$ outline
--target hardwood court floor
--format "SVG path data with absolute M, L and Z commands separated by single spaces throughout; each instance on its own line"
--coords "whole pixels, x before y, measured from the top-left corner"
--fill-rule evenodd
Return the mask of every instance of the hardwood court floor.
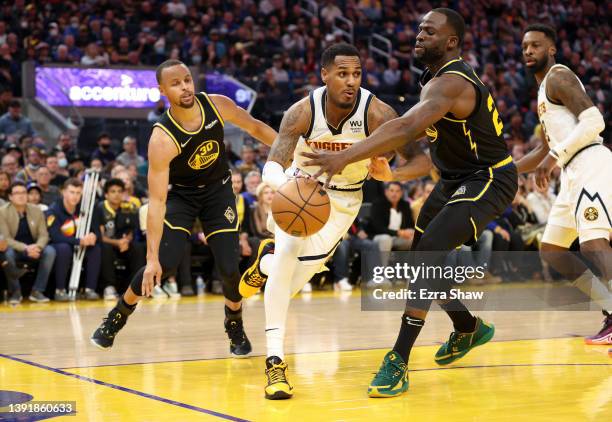
M 387 349 L 393 344 L 399 323 L 398 312 L 361 312 L 359 293 L 347 296 L 327 292 L 297 297 L 291 302 L 286 345 L 291 380 L 295 387 L 294 399 L 274 403 L 263 398 L 265 341 L 263 304 L 260 295 L 246 302 L 246 330 L 253 344 L 255 357 L 240 360 L 228 358 L 228 342 L 222 328 L 222 300 L 217 297 L 190 298 L 177 301 L 149 301 L 141 305 L 108 353 L 89 345 L 88 337 L 112 304 L 94 303 L 28 305 L 12 308 L 0 305 L 0 324 L 4 333 L 0 345 L 0 409 L 4 410 L 21 393 L 22 401 L 76 401 L 77 414 L 53 419 L 70 421 L 167 421 L 232 420 L 277 421 L 437 420 L 468 421 L 562 421 L 606 420 L 612 412 L 612 361 L 607 354 L 608 347 L 584 346 L 581 336 L 595 332 L 599 327 L 601 313 L 576 311 L 482 312 L 482 316 L 496 324 L 495 341 L 475 350 L 456 364 L 441 368 L 432 360 L 439 343 L 447 338 L 451 325 L 442 312 L 431 312 L 410 361 L 410 392 L 392 399 L 368 399 L 366 388 Z M 10 420 L 0 412 L 0 420 Z

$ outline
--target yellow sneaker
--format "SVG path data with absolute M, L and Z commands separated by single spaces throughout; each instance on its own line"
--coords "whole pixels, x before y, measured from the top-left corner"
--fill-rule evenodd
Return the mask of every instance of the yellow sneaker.
M 276 356 L 271 356 L 266 359 L 266 369 L 267 385 L 265 388 L 265 398 L 271 400 L 282 400 L 291 398 L 293 394 L 293 388 L 289 383 L 286 376 L 286 372 L 288 367 L 286 363 Z
M 240 280 L 239 287 L 239 292 L 244 299 L 252 296 L 258 292 L 263 286 L 269 277 L 261 272 L 260 267 L 261 258 L 266 255 L 274 252 L 274 241 L 271 239 L 266 239 L 261 241 L 254 263 L 245 271 Z

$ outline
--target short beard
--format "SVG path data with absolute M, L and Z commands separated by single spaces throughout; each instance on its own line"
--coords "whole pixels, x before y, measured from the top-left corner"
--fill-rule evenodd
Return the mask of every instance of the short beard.
M 429 65 L 433 65 L 439 62 L 443 58 L 445 54 L 443 50 L 434 48 L 426 49 L 420 57 L 416 56 L 415 57 L 419 62 L 427 66 Z
M 536 61 L 535 65 L 534 65 L 530 67 L 526 67 L 534 74 L 540 72 L 545 69 L 548 64 L 548 57 L 544 57 L 541 61 Z
M 195 101 L 195 97 L 193 97 L 193 99 L 190 104 L 184 103 L 181 99 L 177 105 L 182 108 L 187 109 L 192 108 L 194 105 Z

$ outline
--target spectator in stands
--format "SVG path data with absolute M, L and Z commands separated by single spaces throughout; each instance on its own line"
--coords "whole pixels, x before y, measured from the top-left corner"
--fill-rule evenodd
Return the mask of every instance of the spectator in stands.
M 325 0 L 325 5 L 320 11 L 320 16 L 324 21 L 326 26 L 331 27 L 336 17 L 342 17 L 343 15 L 341 9 L 337 6 L 333 0 Z
M 549 186 L 539 187 L 535 182 L 535 175 L 530 175 L 531 186 L 533 186 L 534 190 L 528 193 L 526 199 L 529 204 L 531 209 L 535 215 L 538 223 L 543 224 L 547 222 L 550 211 L 556 199 L 556 195 L 550 191 Z
M 392 250 L 409 250 L 411 246 L 414 235 L 414 223 L 410 206 L 403 198 L 403 186 L 398 182 L 389 182 L 385 188 L 385 196 L 377 201 L 373 203 L 371 215 L 377 217 L 370 220 L 369 229 L 369 233 L 378 245 L 381 252 L 389 252 Z
M 79 211 L 83 190 L 83 184 L 79 179 L 71 178 L 65 182 L 62 191 L 62 198 L 51 205 L 47 212 L 47 223 L 52 245 L 56 251 L 55 278 L 56 282 L 55 301 L 68 301 L 69 297 L 66 291 L 70 270 L 72 265 L 74 248 L 78 246 L 87 248 L 85 255 L 86 287 L 83 297 L 88 300 L 97 300 L 100 296 L 96 293 L 101 263 L 101 247 L 97 241 L 99 237 L 99 222 L 92 219 L 90 231 L 84 236 L 80 238 L 76 238 L 76 223 L 79 217 Z
M 0 206 L 4 205 L 5 202 L 9 200 L 8 196 L 11 183 L 11 177 L 6 171 L 0 170 Z
M 102 52 L 100 47 L 94 42 L 90 42 L 85 49 L 85 53 L 82 57 L 80 63 L 84 66 L 105 66 L 109 64 L 109 59 L 108 54 Z M 96 20 L 92 22 L 97 22 Z
M 99 222 L 102 242 L 102 258 L 101 283 L 104 288 L 104 300 L 116 300 L 118 296 L 118 291 L 122 292 L 126 286 L 122 286 L 118 284 L 115 260 L 121 258 L 125 260 L 130 271 L 130 276 L 124 280 L 130 280 L 135 272 L 145 265 L 145 255 L 144 244 L 135 241 L 138 228 L 138 210 L 132 203 L 124 202 L 123 197 L 125 186 L 121 179 L 109 179 L 104 185 L 104 196 L 105 200 L 98 203 L 95 210 L 96 214 L 95 220 Z
M 1 170 L 6 173 L 9 177 L 12 182 L 16 175 L 19 170 L 18 160 L 11 154 L 7 154 L 2 157 L 1 166 Z
M 249 207 L 255 202 L 257 201 L 257 193 L 256 195 L 257 188 L 261 183 L 261 173 L 258 171 L 251 171 L 245 176 L 244 180 L 246 188 L 246 192 L 242 192 L 242 196 L 243 196 L 246 202 Z
M 27 162 L 23 169 L 18 172 L 15 176 L 15 179 L 23 182 L 28 183 L 32 181 L 36 181 L 36 173 L 40 167 L 42 160 L 40 150 L 36 147 L 29 147 L 26 151 L 26 160 Z
M 21 102 L 15 99 L 10 101 L 7 112 L 0 117 L 0 134 L 4 134 L 6 137 L 13 135 L 20 137 L 22 135 L 35 136 L 36 133 L 32 126 L 30 119 L 22 115 Z
M 50 173 L 51 177 L 50 184 L 57 187 L 60 188 L 68 177 L 68 173 L 66 170 L 67 164 L 67 160 L 63 157 L 63 167 L 60 166 L 60 161 L 56 153 L 49 155 L 46 159 L 46 166 Z
M 252 205 L 250 213 L 252 218 L 251 225 L 251 229 L 254 236 L 260 239 L 270 239 L 274 237 L 274 234 L 268 230 L 267 224 L 268 218 L 271 213 L 271 205 L 274 194 L 274 192 L 270 186 L 265 183 L 260 183 L 256 190 L 257 201 Z
M 0 208 L 0 232 L 8 244 L 8 249 L 4 252 L 7 263 L 3 268 L 9 285 L 10 299 L 11 304 L 21 303 L 22 297 L 19 279 L 23 274 L 17 265 L 21 263 L 37 266 L 36 278 L 29 299 L 35 302 L 46 302 L 50 300 L 42 293 L 45 291 L 55 258 L 55 250 L 48 245 L 49 237 L 46 226 L 44 215 L 41 209 L 35 205 L 27 203 L 28 198 L 25 183 L 17 181 L 11 185 L 9 195 L 10 203 Z
M 262 171 L 262 167 L 256 160 L 256 156 L 255 149 L 252 145 L 246 144 L 242 146 L 241 153 L 241 159 L 235 164 L 238 171 L 244 176 L 248 174 L 253 171 L 260 172 Z
M 47 205 L 42 203 L 42 191 L 36 182 L 31 182 L 26 185 L 27 189 L 28 203 L 38 206 L 43 212 L 47 211 L 48 207 Z
M 9 111 L 9 105 L 13 99 L 12 89 L 8 86 L 0 86 L 0 117 Z
M 123 147 L 124 151 L 117 157 L 117 162 L 127 167 L 130 165 L 134 165 L 138 167 L 144 164 L 145 162 L 144 158 L 138 154 L 137 147 L 137 140 L 132 136 L 126 136 L 123 141 Z
M 98 136 L 97 142 L 98 148 L 94 150 L 91 156 L 91 160 L 96 158 L 101 160 L 104 166 L 106 166 L 111 163 L 116 159 L 115 153 L 111 151 L 111 147 L 112 141 L 110 136 L 106 133 L 103 133 Z
M 136 191 L 135 184 L 133 175 L 126 169 L 121 171 L 117 172 L 115 177 L 123 181 L 124 185 L 123 197 L 123 201 L 131 204 L 137 208 L 141 208 L 139 207 L 142 206 L 142 200 L 146 195 L 146 193 L 142 191 Z
M 427 199 L 433 190 L 435 186 L 435 184 L 432 180 L 428 179 L 425 183 L 422 190 L 421 194 L 411 203 L 411 208 L 413 220 L 415 223 L 418 221 L 418 217 L 421 209 Z
M 402 72 L 399 68 L 399 61 L 394 58 L 389 58 L 389 66 L 383 73 L 383 80 L 385 88 L 385 91 L 396 92 L 398 86 L 402 76 Z
M 148 116 L 147 117 L 147 121 L 151 123 L 157 123 L 165 111 L 165 104 L 163 99 L 160 99 L 156 104 L 155 108 L 149 112 Z
M 47 167 L 43 166 L 38 168 L 35 174 L 35 179 L 37 186 L 40 190 L 42 195 L 42 203 L 48 206 L 59 199 L 60 196 L 58 187 L 51 184 L 51 173 Z
M 78 152 L 72 137 L 67 133 L 63 133 L 58 136 L 57 144 L 55 148 L 57 152 L 63 152 L 65 160 L 67 160 L 66 165 L 62 166 L 60 162 L 60 168 L 67 168 L 67 163 L 72 160 L 74 156 L 78 155 Z M 60 159 L 59 155 L 57 159 Z

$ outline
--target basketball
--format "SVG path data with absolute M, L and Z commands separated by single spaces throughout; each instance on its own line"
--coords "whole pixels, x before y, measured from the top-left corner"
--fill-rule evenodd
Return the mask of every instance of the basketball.
M 277 225 L 284 231 L 292 236 L 301 237 L 311 236 L 316 233 L 325 225 L 329 218 L 330 212 L 330 204 L 328 195 L 318 182 L 314 180 L 305 178 L 296 178 L 288 181 L 279 188 L 275 194 L 271 205 L 273 217 Z

